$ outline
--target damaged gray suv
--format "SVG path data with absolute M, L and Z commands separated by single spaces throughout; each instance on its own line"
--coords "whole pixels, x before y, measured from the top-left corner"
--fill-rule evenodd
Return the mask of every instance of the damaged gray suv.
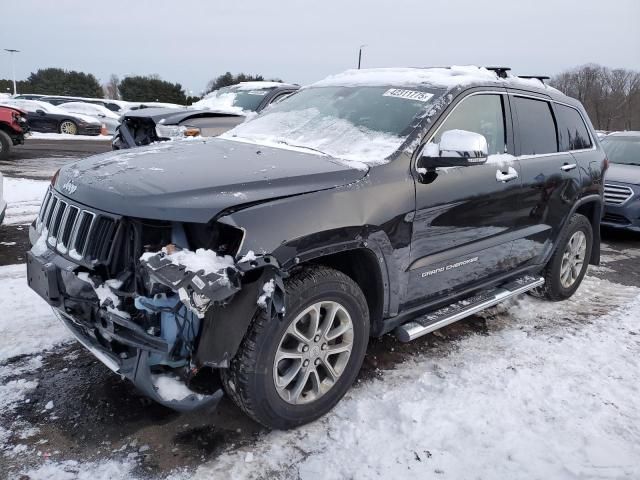
M 570 297 L 579 286 L 589 264 L 599 263 L 599 233 L 606 159 L 582 106 L 536 78 L 515 78 L 502 68 L 455 67 L 427 69 L 378 69 L 345 72 L 305 88 L 220 137 L 174 141 L 95 156 L 64 167 L 54 176 L 38 217 L 30 229 L 32 248 L 28 255 L 28 282 L 89 351 L 156 401 L 179 411 L 214 405 L 225 392 L 252 418 L 271 428 L 289 428 L 309 422 L 328 412 L 352 386 L 363 361 L 369 337 L 391 332 L 407 342 L 525 291 L 556 302 Z

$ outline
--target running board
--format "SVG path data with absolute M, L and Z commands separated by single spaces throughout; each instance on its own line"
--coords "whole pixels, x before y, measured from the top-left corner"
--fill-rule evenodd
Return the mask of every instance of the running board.
M 479 293 L 437 310 L 428 313 L 398 327 L 394 331 L 395 336 L 402 342 L 408 342 L 422 336 L 497 304 L 507 299 L 521 294 L 544 284 L 544 278 L 529 276 L 525 276 L 504 284 Z

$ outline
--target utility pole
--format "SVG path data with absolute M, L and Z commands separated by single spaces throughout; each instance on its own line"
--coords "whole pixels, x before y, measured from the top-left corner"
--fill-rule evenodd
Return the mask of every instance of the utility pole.
M 14 49 L 4 49 L 5 51 L 10 53 L 11 57 L 12 70 L 13 88 L 13 92 L 14 96 L 17 95 L 16 81 L 15 70 L 14 55 L 15 53 L 19 53 L 21 51 Z
M 367 45 L 364 44 L 359 47 L 358 62 L 358 69 L 361 69 L 362 50 L 362 49 L 367 46 Z

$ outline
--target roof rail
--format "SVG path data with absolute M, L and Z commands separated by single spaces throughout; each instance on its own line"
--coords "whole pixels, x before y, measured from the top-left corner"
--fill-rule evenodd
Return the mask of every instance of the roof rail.
M 495 66 L 487 66 L 486 69 L 494 71 L 499 78 L 506 78 L 507 76 L 507 72 L 511 70 L 511 68 L 509 67 Z
M 539 75 L 520 75 L 517 77 L 525 79 L 538 79 L 541 83 L 545 84 L 545 80 L 549 80 L 550 78 L 549 76 Z

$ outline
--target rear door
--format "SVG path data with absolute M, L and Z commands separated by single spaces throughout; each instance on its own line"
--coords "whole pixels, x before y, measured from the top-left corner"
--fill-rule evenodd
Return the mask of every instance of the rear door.
M 539 263 L 551 250 L 568 216 L 580 193 L 580 171 L 575 159 L 569 151 L 561 151 L 555 113 L 550 99 L 544 95 L 518 91 L 510 91 L 509 99 L 513 114 L 515 143 L 517 155 L 521 167 L 522 195 L 517 204 L 518 237 L 514 243 L 513 255 L 519 266 L 529 263 Z
M 475 91 L 452 106 L 430 140 L 437 143 L 445 131 L 459 129 L 480 133 L 487 139 L 490 157 L 486 164 L 464 167 L 440 168 L 428 175 L 419 175 L 416 184 L 416 209 L 413 226 L 408 288 L 405 307 L 409 308 L 424 301 L 431 296 L 438 295 L 510 270 L 513 266 L 511 255 L 514 225 L 512 207 L 521 194 L 518 161 L 511 157 L 509 161 L 504 161 L 504 153 L 513 153 L 512 129 L 506 90 L 493 88 L 490 92 Z M 501 173 L 512 173 L 509 181 L 497 180 Z

